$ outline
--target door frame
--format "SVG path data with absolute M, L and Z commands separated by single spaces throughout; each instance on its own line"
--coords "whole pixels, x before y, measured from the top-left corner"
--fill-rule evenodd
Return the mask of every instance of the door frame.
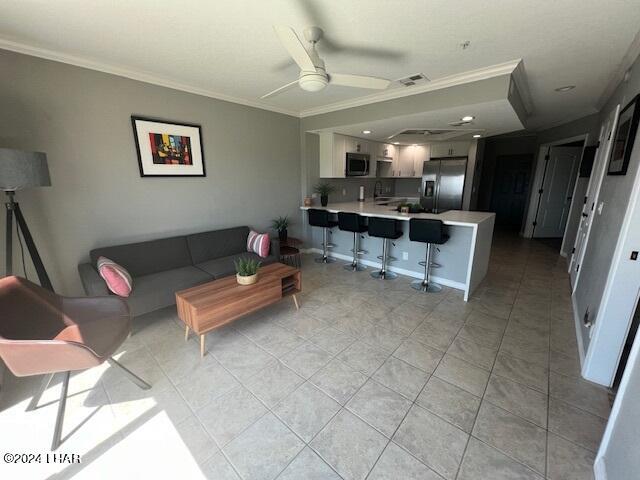
M 614 255 L 614 259 L 603 297 L 603 305 L 598 314 L 592 341 L 597 340 L 600 335 L 601 318 L 601 313 L 609 307 L 609 303 L 620 303 L 620 297 L 616 298 L 616 293 L 629 296 L 635 285 L 626 285 L 622 292 L 615 290 L 611 276 L 624 269 L 625 265 L 622 259 L 626 260 L 629 247 L 640 244 L 640 228 L 637 223 L 640 216 L 640 182 L 636 181 L 630 197 L 631 208 L 625 217 Z M 637 402 L 637 398 L 631 398 L 632 392 L 627 392 L 631 375 L 639 374 L 633 370 L 640 370 L 640 334 L 636 334 L 609 418 L 594 462 L 595 478 L 606 480 L 606 454 L 614 430 L 619 422 L 624 422 L 624 418 L 619 418 L 623 402 Z M 634 306 L 631 312 L 616 362 L 616 367 L 610 377 L 609 386 L 613 381 L 615 373 L 634 314 L 638 304 L 638 296 L 636 296 Z M 583 367 L 583 372 L 589 371 L 592 361 L 588 354 Z M 640 293 L 640 282 L 636 282 L 637 294 Z M 636 175 L 636 180 L 640 179 L 640 169 Z M 626 308 L 630 303 L 627 297 Z
M 530 189 L 531 194 L 529 198 L 525 222 L 522 235 L 525 238 L 532 238 L 534 230 L 533 222 L 535 221 L 539 208 L 541 196 L 540 190 L 543 184 L 546 171 L 547 160 L 546 157 L 549 154 L 551 147 L 583 140 L 582 155 L 584 152 L 584 147 L 588 144 L 589 133 L 582 134 L 542 144 L 538 148 L 537 160 L 535 160 L 535 170 Z M 563 236 L 563 241 L 566 234 L 566 224 Z M 572 203 L 576 200 L 574 196 Z M 579 167 L 577 173 L 579 176 Z M 575 183 L 574 185 L 574 194 L 575 192 Z
M 610 130 L 610 135 L 607 139 L 603 137 L 603 142 L 600 142 L 599 148 L 602 151 L 595 153 L 601 155 L 602 165 L 597 165 L 594 158 L 594 163 L 590 180 L 594 179 L 596 182 L 593 200 L 594 209 L 592 213 L 589 225 L 586 232 L 584 243 L 581 248 L 581 254 L 580 258 L 576 258 L 574 252 L 569 256 L 568 271 L 571 277 L 571 271 L 577 262 L 582 263 L 587 246 L 589 241 L 594 211 L 599 199 L 600 191 L 602 184 L 606 175 L 606 171 L 611 150 L 613 143 L 613 138 L 618 121 L 621 105 L 618 104 L 613 111 L 606 119 L 601 126 L 602 135 L 607 135 L 605 130 Z M 573 292 L 579 282 L 581 270 L 578 270 L 571 286 Z M 576 235 L 576 240 L 573 246 L 575 248 L 578 241 L 578 235 Z M 581 221 L 578 226 L 578 233 L 580 232 Z M 601 170 L 595 171 L 598 166 Z M 599 178 L 593 176 L 598 174 Z M 610 120 L 610 124 L 606 123 Z M 604 127 L 611 127 L 607 129 Z

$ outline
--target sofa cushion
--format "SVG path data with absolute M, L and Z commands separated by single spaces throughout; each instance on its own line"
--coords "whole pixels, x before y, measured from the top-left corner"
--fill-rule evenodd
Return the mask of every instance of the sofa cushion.
M 245 226 L 232 228 L 203 232 L 186 236 L 192 262 L 194 265 L 216 259 L 240 253 L 246 251 L 247 238 L 249 233 L 249 228 Z
M 92 264 L 96 265 L 99 257 L 104 256 L 123 266 L 134 277 L 141 276 L 192 265 L 191 258 L 187 244 L 186 237 L 181 236 L 142 242 L 94 249 L 90 253 Z
M 225 257 L 211 260 L 197 264 L 196 266 L 212 276 L 216 279 L 236 274 L 236 271 L 234 261 L 240 258 L 251 258 L 261 262 L 262 265 L 273 263 L 279 260 L 273 255 L 271 255 L 265 258 L 261 258 L 257 254 L 244 252 L 239 254 L 232 255 Z
M 169 270 L 133 278 L 133 289 L 131 294 L 127 299 L 132 315 L 137 316 L 164 307 L 175 304 L 175 292 L 212 280 L 212 276 L 202 270 L 192 266 L 188 266 Z

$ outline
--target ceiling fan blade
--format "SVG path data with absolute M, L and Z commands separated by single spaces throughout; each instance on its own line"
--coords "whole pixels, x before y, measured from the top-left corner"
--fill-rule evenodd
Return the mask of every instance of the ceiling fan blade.
M 269 98 L 289 89 L 298 84 L 298 80 L 294 80 L 296 81 L 291 82 L 272 91 L 260 97 L 262 99 Z
M 274 26 L 274 30 L 282 44 L 288 52 L 289 54 L 302 70 L 309 71 L 316 71 L 316 68 L 309 54 L 293 29 L 287 26 Z
M 374 89 L 385 89 L 389 86 L 391 82 L 390 80 L 376 77 L 365 76 L 346 74 L 330 74 L 330 83 L 332 84 L 352 87 Z

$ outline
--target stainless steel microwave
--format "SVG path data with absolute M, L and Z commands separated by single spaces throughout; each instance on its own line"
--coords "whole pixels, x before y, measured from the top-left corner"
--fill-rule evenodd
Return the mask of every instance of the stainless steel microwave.
M 345 173 L 347 177 L 358 176 L 365 176 L 369 175 L 370 167 L 370 158 L 369 154 L 357 153 L 346 153 L 346 171 Z

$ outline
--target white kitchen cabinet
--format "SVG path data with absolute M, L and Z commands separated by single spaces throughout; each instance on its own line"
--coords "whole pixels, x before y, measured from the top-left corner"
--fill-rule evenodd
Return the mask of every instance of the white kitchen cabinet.
M 345 178 L 345 161 L 346 137 L 341 135 L 335 134 L 331 132 L 320 132 L 319 150 L 320 170 L 319 174 L 320 178 Z
M 346 148 L 345 153 L 370 153 L 370 142 L 368 141 L 353 137 L 348 137 L 344 136 Z
M 405 178 L 420 178 L 422 175 L 424 161 L 429 159 L 429 145 L 412 145 L 410 146 L 403 146 L 399 147 L 399 153 L 397 162 L 395 163 L 394 172 L 394 177 Z
M 429 145 L 416 145 L 414 148 L 414 177 L 421 178 L 425 161 L 428 161 L 430 157 L 430 149 Z
M 400 148 L 398 164 L 398 177 L 413 177 L 415 169 L 414 158 L 414 146 L 401 146 Z
M 375 143 L 369 141 L 330 132 L 320 132 L 320 146 L 319 150 L 320 162 L 320 178 L 345 178 L 346 164 L 346 153 L 366 153 L 370 155 L 370 165 L 368 177 L 376 177 Z
M 464 141 L 457 141 L 453 142 L 436 142 L 430 144 L 431 151 L 430 158 L 459 157 L 468 156 L 470 146 L 470 142 Z

